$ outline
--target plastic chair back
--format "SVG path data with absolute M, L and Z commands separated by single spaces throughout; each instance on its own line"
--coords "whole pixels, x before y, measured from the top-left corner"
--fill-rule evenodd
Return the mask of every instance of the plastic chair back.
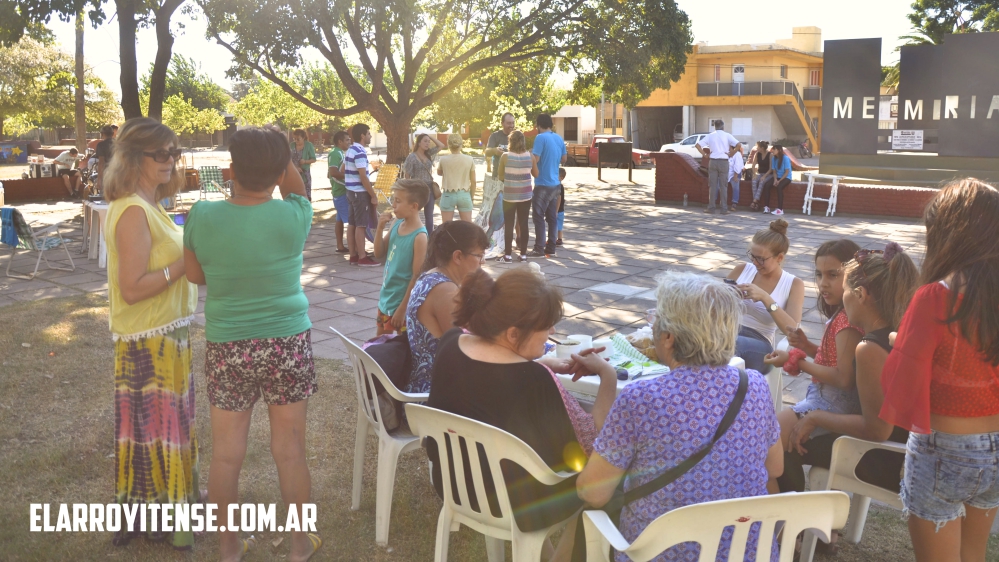
M 406 411 L 411 429 L 419 436 L 433 438 L 438 446 L 445 506 L 461 517 L 460 521 L 481 532 L 486 528 L 501 532 L 490 534 L 511 541 L 511 530 L 516 527 L 500 461 L 506 459 L 517 464 L 544 485 L 555 485 L 573 474 L 553 472 L 534 450 L 520 439 L 501 429 L 451 413 L 415 404 L 406 404 Z M 484 474 L 480 463 L 486 461 L 492 476 L 500 514 L 493 515 L 487 499 Z M 469 489 L 473 489 L 480 511 L 475 511 L 471 506 Z M 472 481 L 466 482 L 464 466 L 470 470 Z
M 630 545 L 603 511 L 585 511 L 584 516 L 588 561 L 609 561 L 609 550 L 611 546 L 636 562 L 645 562 L 654 558 L 669 548 L 684 542 L 695 542 L 701 544 L 699 562 L 713 561 L 724 529 L 730 526 L 735 526 L 728 561 L 742 561 L 745 557 L 746 544 L 751 525 L 756 522 L 761 522 L 755 560 L 770 560 L 774 537 L 778 522 L 784 522 L 780 546 L 780 562 L 791 562 L 795 554 L 796 537 L 802 530 L 811 529 L 828 538 L 833 529 L 842 527 L 846 523 L 849 507 L 849 497 L 843 492 L 826 491 L 773 495 L 715 501 L 678 508 L 655 519 Z

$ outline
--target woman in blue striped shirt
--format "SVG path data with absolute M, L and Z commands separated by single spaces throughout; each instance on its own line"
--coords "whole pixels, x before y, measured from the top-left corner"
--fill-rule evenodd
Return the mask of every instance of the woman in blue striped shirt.
M 508 151 L 500 156 L 497 179 L 504 182 L 503 203 L 505 234 L 505 248 L 503 261 L 512 263 L 512 246 L 515 223 L 518 230 L 517 238 L 520 261 L 526 261 L 527 247 L 529 235 L 528 220 L 533 192 L 532 177 L 537 177 L 538 173 L 537 160 L 527 151 L 525 135 L 520 131 L 515 131 L 510 134 Z

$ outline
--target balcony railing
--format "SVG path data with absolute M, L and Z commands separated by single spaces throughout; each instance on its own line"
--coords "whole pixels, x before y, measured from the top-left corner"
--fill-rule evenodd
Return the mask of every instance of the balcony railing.
M 731 96 L 746 96 L 783 95 L 792 96 L 805 119 L 806 125 L 812 134 L 812 138 L 817 138 L 818 134 L 814 123 L 809 115 L 802 98 L 794 82 L 786 81 L 760 81 L 756 82 L 714 82 L 698 83 L 696 95 L 706 97 Z M 821 94 L 821 88 L 817 88 L 819 97 Z
M 803 100 L 820 100 L 823 98 L 821 97 L 822 87 L 811 86 L 803 88 Z

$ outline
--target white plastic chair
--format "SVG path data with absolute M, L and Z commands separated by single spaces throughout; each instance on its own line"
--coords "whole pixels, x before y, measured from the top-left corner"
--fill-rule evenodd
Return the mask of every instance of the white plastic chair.
M 454 414 L 415 404 L 406 404 L 406 414 L 413 431 L 422 437 L 432 437 L 438 445 L 444 502 L 438 521 L 435 554 L 435 562 L 447 562 L 450 533 L 459 530 L 461 523 L 485 535 L 489 562 L 503 562 L 505 554 L 504 541 L 512 541 L 512 562 L 539 562 L 545 540 L 551 533 L 563 527 L 571 517 L 545 530 L 521 532 L 515 521 L 500 462 L 504 459 L 514 462 L 543 484 L 552 486 L 572 476 L 572 472 L 553 472 L 534 450 L 520 439 L 498 428 Z M 493 480 L 500 516 L 493 516 L 488 504 L 477 444 L 481 444 L 487 455 L 487 461 Z M 470 505 L 468 486 L 473 489 L 481 511 L 474 511 Z M 466 482 L 463 466 L 470 469 L 473 482 Z M 459 444 L 459 439 L 466 441 L 464 451 Z M 453 488 L 458 490 L 459 498 L 453 497 Z M 455 462 L 452 482 L 451 459 Z M 449 460 L 448 443 L 453 457 Z
M 634 562 L 645 562 L 654 558 L 667 549 L 683 542 L 696 542 L 701 545 L 699 562 L 714 561 L 722 533 L 727 526 L 735 526 L 729 557 L 730 561 L 743 561 L 750 527 L 755 522 L 761 522 L 755 560 L 770 560 L 774 533 L 778 521 L 784 521 L 782 538 L 780 542 L 780 562 L 792 562 L 797 534 L 806 529 L 815 529 L 827 538 L 833 529 L 845 524 L 849 507 L 849 498 L 845 493 L 825 491 L 774 495 L 724 500 L 691 505 L 673 510 L 655 519 L 630 545 L 604 511 L 585 511 L 583 521 L 586 537 L 588 562 L 610 562 L 609 552 L 611 547 L 625 554 Z
M 774 366 L 766 376 L 771 395 L 774 401 L 775 412 L 779 413 L 783 407 L 782 382 L 783 369 L 779 366 Z M 789 344 L 786 337 L 780 340 L 776 346 L 776 350 L 781 351 L 785 351 L 789 349 Z
M 900 510 L 904 508 L 897 492 L 876 486 L 858 479 L 855 472 L 857 466 L 864 454 L 871 450 L 880 449 L 896 452 L 905 455 L 906 445 L 894 442 L 876 443 L 842 435 L 833 444 L 830 468 L 812 467 L 809 472 L 809 486 L 811 490 L 840 490 L 853 493 L 849 515 L 849 525 L 845 530 L 843 537 L 846 541 L 855 544 L 861 540 L 871 500 L 876 499 Z M 806 531 L 802 544 L 800 562 L 812 562 L 816 543 L 816 536 Z
M 351 510 L 358 510 L 360 505 L 365 446 L 368 435 L 376 435 L 379 441 L 377 469 L 376 500 L 376 544 L 386 547 L 388 540 L 392 500 L 398 459 L 400 455 L 420 447 L 419 437 L 400 429 L 389 432 L 383 425 L 374 383 L 376 379 L 392 398 L 401 402 L 422 402 L 428 399 L 428 393 L 408 393 L 398 390 L 381 368 L 366 352 L 345 336 L 331 328 L 344 343 L 349 359 L 355 370 L 355 382 L 358 404 L 358 413 L 355 443 Z

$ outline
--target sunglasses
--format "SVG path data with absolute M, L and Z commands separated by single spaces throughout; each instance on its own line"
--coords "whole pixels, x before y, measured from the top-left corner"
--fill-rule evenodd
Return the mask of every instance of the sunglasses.
M 172 158 L 176 161 L 179 159 L 182 154 L 182 149 L 169 149 L 171 150 L 162 149 L 152 152 L 141 152 L 144 156 L 152 158 L 156 163 L 165 163 Z

